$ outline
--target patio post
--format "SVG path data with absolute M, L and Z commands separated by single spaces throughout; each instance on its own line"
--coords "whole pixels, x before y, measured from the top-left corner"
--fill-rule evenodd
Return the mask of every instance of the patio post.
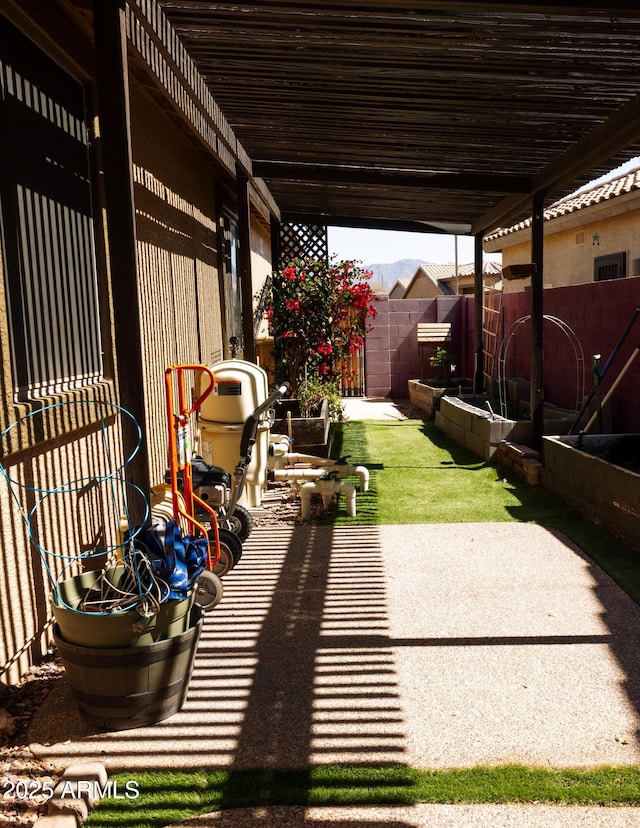
M 94 0 L 93 9 L 95 39 L 96 83 L 107 230 L 114 317 L 117 372 L 120 404 L 131 413 L 142 429 L 143 439 L 139 450 L 127 468 L 127 477 L 147 492 L 149 481 L 149 465 L 146 438 L 145 392 L 143 380 L 136 245 L 135 212 L 133 190 L 125 6 L 125 0 Z M 138 442 L 133 427 L 123 424 L 123 448 L 125 456 L 129 456 Z M 129 522 L 135 526 L 144 519 L 144 506 L 136 497 L 129 505 Z
M 544 390 L 543 337 L 544 309 L 543 297 L 544 275 L 543 267 L 544 205 L 546 192 L 542 190 L 533 194 L 532 235 L 532 262 L 534 266 L 531 278 L 531 321 L 530 416 L 533 434 L 533 447 L 539 452 L 542 447 L 542 438 L 544 431 Z
M 250 229 L 250 206 L 248 178 L 244 171 L 237 165 L 236 172 L 238 211 L 238 239 L 239 243 L 238 256 L 238 270 L 240 282 L 242 301 L 243 356 L 245 360 L 256 363 L 256 350 L 253 326 L 253 302 L 251 256 Z
M 484 366 L 483 335 L 483 253 L 482 244 L 483 232 L 477 232 L 474 237 L 474 332 L 474 351 L 475 357 L 474 364 L 474 393 L 484 393 Z

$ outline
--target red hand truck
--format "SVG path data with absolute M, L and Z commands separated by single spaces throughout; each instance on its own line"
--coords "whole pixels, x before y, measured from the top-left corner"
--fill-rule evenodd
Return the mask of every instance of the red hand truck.
M 213 609 L 222 598 L 223 590 L 221 579 L 213 571 L 220 558 L 220 537 L 216 513 L 207 503 L 196 495 L 193 489 L 191 461 L 191 417 L 213 391 L 216 383 L 214 374 L 207 366 L 196 364 L 175 364 L 166 368 L 165 375 L 169 454 L 169 468 L 173 515 L 182 532 L 209 539 L 206 568 L 198 578 L 195 601 L 206 611 Z M 185 375 L 186 371 L 201 371 L 209 377 L 209 384 L 196 400 L 189 406 L 185 386 Z M 209 532 L 196 517 L 196 505 L 200 515 L 207 513 L 211 527 Z

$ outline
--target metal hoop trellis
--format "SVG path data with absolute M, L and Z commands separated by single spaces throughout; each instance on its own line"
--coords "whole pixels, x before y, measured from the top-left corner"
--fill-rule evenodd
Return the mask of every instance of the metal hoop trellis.
M 105 613 L 136 607 L 144 618 L 159 604 L 164 590 L 162 585 L 141 582 L 139 569 L 141 556 L 135 553 L 133 542 L 143 526 L 132 528 L 125 540 L 120 522 L 129 526 L 129 499 L 140 497 L 144 505 L 144 525 L 149 515 L 149 500 L 140 487 L 126 479 L 123 472 L 139 450 L 142 443 L 142 430 L 131 413 L 117 404 L 107 401 L 88 398 L 54 403 L 32 411 L 9 425 L 0 435 L 0 447 L 9 440 L 14 430 L 31 427 L 34 418 L 56 415 L 55 409 L 67 409 L 74 407 L 85 413 L 91 408 L 91 418 L 77 416 L 77 421 L 95 423 L 100 432 L 99 443 L 103 466 L 89 474 L 46 485 L 36 478 L 27 482 L 11 475 L 0 459 L 0 475 L 5 479 L 10 493 L 25 524 L 30 542 L 38 552 L 52 587 L 56 602 L 63 606 L 68 606 L 61 597 L 60 585 L 72 570 L 81 568 L 84 561 L 98 558 L 107 562 L 97 582 L 99 588 L 105 587 Z M 106 533 L 96 532 L 95 542 L 86 544 L 78 549 L 65 545 L 69 525 L 73 524 L 73 510 L 86 497 L 105 523 L 112 522 Z M 130 454 L 123 458 L 113 459 L 108 420 L 115 414 L 129 420 L 135 430 L 136 440 Z M 60 525 L 65 524 L 57 540 L 42 540 L 42 526 L 48 523 L 46 514 L 56 514 Z M 122 579 L 116 590 L 106 574 L 108 567 L 112 568 L 115 560 L 120 560 L 120 567 L 129 568 L 128 579 Z M 89 611 L 94 615 L 99 611 L 95 604 Z M 32 502 L 28 507 L 22 501 L 26 498 Z M 82 612 L 80 606 L 68 608 Z M 59 498 L 57 510 L 53 498 Z M 93 455 L 96 466 L 101 462 Z M 38 520 L 44 514 L 45 520 Z
M 553 324 L 566 335 L 572 346 L 576 364 L 576 402 L 575 411 L 579 410 L 584 396 L 585 374 L 584 356 L 582 347 L 573 329 L 560 318 L 545 314 L 542 319 Z M 503 338 L 498 361 L 498 381 L 501 416 L 507 418 L 506 379 L 506 359 L 508 350 L 517 332 L 522 326 L 531 320 L 531 314 L 521 317 L 512 324 Z

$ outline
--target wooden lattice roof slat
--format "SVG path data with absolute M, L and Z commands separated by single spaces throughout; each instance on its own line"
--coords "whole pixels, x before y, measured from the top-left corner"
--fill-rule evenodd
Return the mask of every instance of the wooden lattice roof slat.
M 159 0 L 162 8 L 251 162 L 264 163 L 266 184 L 283 211 L 410 221 L 464 223 L 468 228 L 500 218 L 504 210 L 528 211 L 527 199 L 503 196 L 516 192 L 515 182 L 523 178 L 551 189 L 556 197 L 640 151 L 640 127 L 636 125 L 634 101 L 640 101 L 640 8 L 636 2 L 619 2 L 607 8 L 593 2 L 546 4 L 507 2 L 418 2 L 349 0 L 324 2 Z M 424 193 L 415 185 L 408 194 L 399 181 L 357 182 L 340 173 L 340 166 L 376 172 L 385 167 L 409 174 L 429 171 L 468 176 L 468 186 Z M 600 135 L 608 123 L 618 131 L 599 153 L 588 139 L 591 133 Z M 493 174 L 498 184 L 477 191 L 478 181 Z M 273 162 L 292 164 L 289 178 L 272 166 Z M 582 169 L 577 146 L 589 145 Z M 558 158 L 574 178 L 569 183 L 559 166 Z M 330 176 L 313 181 L 311 169 Z M 617 111 L 628 113 L 627 124 L 621 125 Z

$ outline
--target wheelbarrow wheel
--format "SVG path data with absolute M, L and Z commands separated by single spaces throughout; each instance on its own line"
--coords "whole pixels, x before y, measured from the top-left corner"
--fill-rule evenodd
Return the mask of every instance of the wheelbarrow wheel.
M 214 573 L 208 570 L 204 570 L 199 576 L 196 584 L 195 601 L 206 613 L 211 610 L 219 603 L 223 596 L 223 587 L 221 579 Z
M 253 520 L 251 515 L 247 508 L 241 505 L 236 505 L 232 514 L 227 514 L 218 517 L 219 525 L 231 531 L 243 542 L 249 537 L 253 527 Z
M 220 550 L 220 555 L 218 560 L 214 566 L 213 571 L 219 578 L 223 578 L 239 561 L 242 555 L 242 543 L 238 536 L 228 529 L 220 527 L 218 531 Z M 208 532 L 209 541 L 213 541 L 214 537 L 213 529 Z

